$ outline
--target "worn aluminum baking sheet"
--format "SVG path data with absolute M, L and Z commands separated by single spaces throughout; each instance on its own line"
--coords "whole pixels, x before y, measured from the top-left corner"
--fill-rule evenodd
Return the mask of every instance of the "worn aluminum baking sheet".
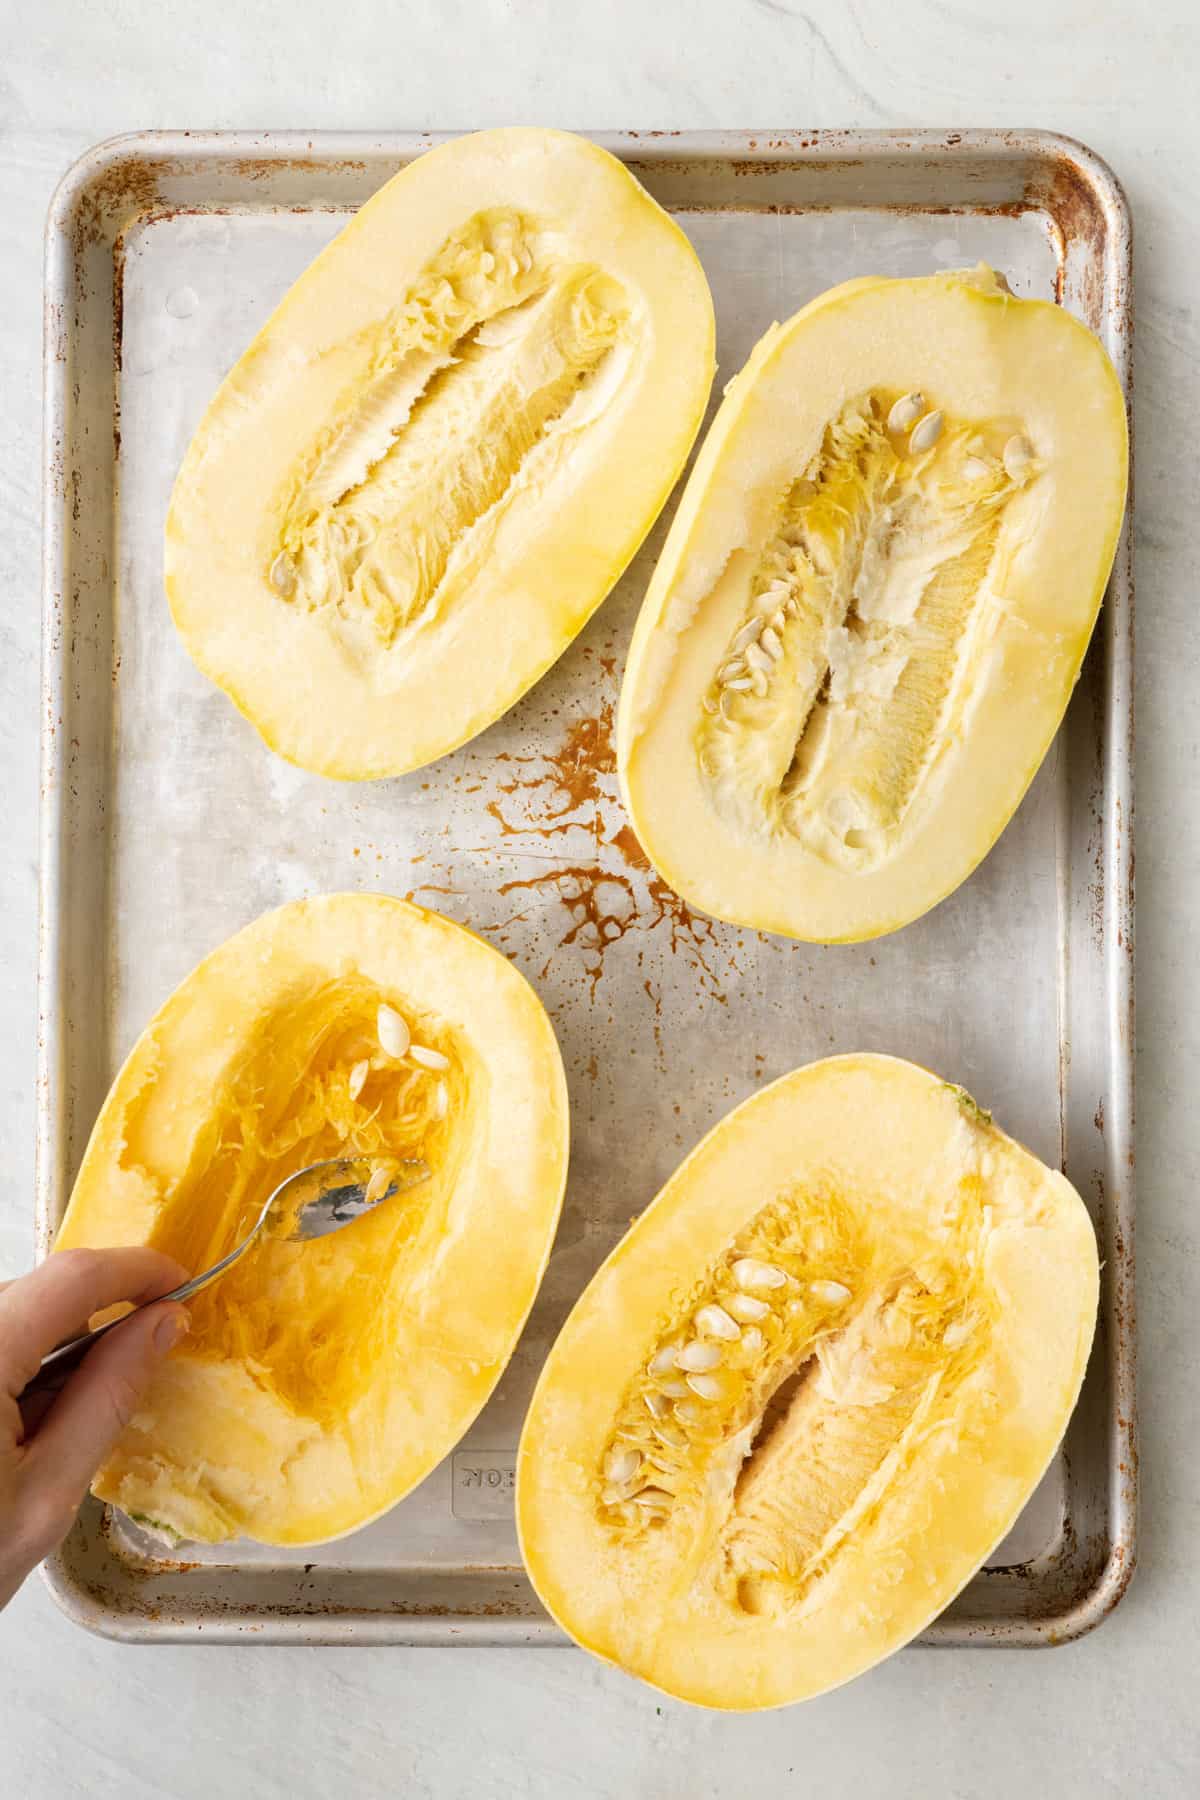
M 55 1595 L 78 1621 L 125 1639 L 514 1644 L 557 1639 L 521 1571 L 511 1516 L 511 1463 L 530 1386 L 559 1323 L 596 1265 L 688 1147 L 737 1100 L 790 1067 L 835 1049 L 876 1048 L 905 1053 L 968 1085 L 1013 1133 L 1065 1169 L 1093 1206 L 1105 1261 L 1100 1340 L 1066 1447 L 1004 1548 L 927 1634 L 928 1643 L 1048 1644 L 1088 1629 L 1117 1601 L 1133 1569 L 1136 1471 L 1133 1394 L 1131 594 L 1127 539 L 1069 719 L 1018 815 L 980 871 L 931 915 L 891 938 L 851 948 L 813 949 L 723 926 L 691 913 L 646 867 L 621 811 L 612 758 L 612 716 L 624 651 L 663 525 L 584 634 L 529 696 L 479 740 L 411 778 L 355 788 L 330 784 L 287 767 L 194 668 L 175 639 L 162 594 L 160 536 L 173 471 L 213 389 L 277 299 L 353 209 L 430 138 L 154 134 L 103 145 L 71 170 L 54 201 L 48 229 L 46 347 L 45 786 L 42 879 L 38 1230 L 47 1245 L 109 1078 L 147 1016 L 202 954 L 265 908 L 303 894 L 349 887 L 413 895 L 482 930 L 529 974 L 554 1017 L 570 1079 L 575 1146 L 563 1224 L 540 1299 L 501 1388 L 457 1451 L 392 1514 L 344 1542 L 292 1554 L 237 1543 L 171 1560 L 93 1503 L 49 1572 Z M 1041 133 L 617 134 L 605 140 L 682 220 L 706 265 L 716 298 L 722 380 L 737 368 L 763 329 L 830 284 L 862 271 L 901 274 L 989 259 L 1020 293 L 1056 297 L 1100 333 L 1127 380 L 1130 348 L 1130 240 L 1125 204 L 1111 174 L 1082 146 Z

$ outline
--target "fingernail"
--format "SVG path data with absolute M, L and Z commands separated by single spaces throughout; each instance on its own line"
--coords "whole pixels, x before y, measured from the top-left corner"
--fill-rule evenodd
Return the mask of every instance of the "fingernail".
M 190 1328 L 190 1316 L 182 1309 L 178 1309 L 162 1320 L 154 1330 L 154 1343 L 157 1350 L 165 1355 L 186 1335 Z

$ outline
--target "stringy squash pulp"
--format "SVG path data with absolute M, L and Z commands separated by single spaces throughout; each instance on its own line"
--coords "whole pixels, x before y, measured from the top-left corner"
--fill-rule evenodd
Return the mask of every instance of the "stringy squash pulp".
M 121 1072 L 96 1124 L 56 1246 L 150 1243 L 194 1270 L 209 1267 L 245 1235 L 271 1190 L 289 1173 L 317 1160 L 358 1153 L 382 1164 L 421 1157 L 433 1174 L 330 1237 L 300 1244 L 261 1239 L 231 1271 L 191 1301 L 192 1332 L 159 1373 L 122 1441 L 98 1475 L 94 1492 L 160 1529 L 205 1542 L 241 1534 L 278 1545 L 318 1542 L 360 1527 L 411 1490 L 463 1434 L 504 1369 L 544 1272 L 564 1189 L 568 1124 L 564 1078 L 552 1028 L 533 991 L 505 959 L 461 926 L 393 898 L 344 895 L 286 905 L 238 934 L 197 967 L 148 1026 Z
M 865 939 L 904 925 L 949 893 L 985 855 L 1018 805 L 1063 716 L 1096 618 L 1123 516 L 1127 461 L 1125 398 L 1099 341 L 1058 306 L 1014 298 L 988 268 L 913 280 L 857 280 L 832 290 L 764 337 L 730 388 L 695 465 L 637 624 L 621 694 L 617 751 L 623 788 L 639 839 L 660 873 L 690 904 L 728 920 L 820 942 Z
M 579 1644 L 675 1696 L 717 1708 L 762 1709 L 809 1697 L 857 1675 L 916 1635 L 958 1592 L 1006 1533 L 1055 1452 L 1080 1388 L 1094 1327 L 1099 1283 L 1095 1238 L 1083 1204 L 1068 1182 L 1006 1136 L 961 1090 L 900 1059 L 860 1054 L 821 1061 L 783 1078 L 736 1109 L 691 1154 L 600 1269 L 566 1322 L 540 1377 L 519 1450 L 517 1518 L 526 1565 L 542 1601 Z
M 501 715 L 561 653 L 603 599 L 640 544 L 680 472 L 701 420 L 713 374 L 714 319 L 707 282 L 687 239 L 617 159 L 584 139 L 553 130 L 505 129 L 465 136 L 426 153 L 383 186 L 295 285 L 223 383 L 198 428 L 176 482 L 166 529 L 166 586 L 174 618 L 189 652 L 285 758 L 327 775 L 355 779 L 400 774 L 450 751 Z

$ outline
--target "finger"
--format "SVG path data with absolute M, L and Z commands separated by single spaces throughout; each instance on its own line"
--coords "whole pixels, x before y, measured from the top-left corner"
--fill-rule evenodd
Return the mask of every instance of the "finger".
M 105 1249 L 74 1249 L 52 1254 L 31 1273 L 0 1292 L 0 1384 L 9 1395 L 18 1395 L 37 1370 L 43 1357 L 60 1342 L 86 1329 L 89 1318 L 97 1311 L 121 1301 L 143 1302 L 164 1293 L 187 1279 L 187 1272 L 170 1258 L 148 1247 Z
M 148 1306 L 115 1329 L 91 1351 L 63 1389 L 29 1446 L 22 1468 L 29 1492 L 37 1496 L 42 1538 L 59 1530 L 65 1535 L 97 1469 L 132 1418 L 146 1388 L 164 1358 L 186 1332 L 190 1322 L 186 1309 L 177 1303 Z

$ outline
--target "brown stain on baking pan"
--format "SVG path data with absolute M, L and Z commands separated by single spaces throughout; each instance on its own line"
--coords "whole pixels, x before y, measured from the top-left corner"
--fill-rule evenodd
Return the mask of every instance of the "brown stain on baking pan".
M 135 223 L 158 212 L 164 204 L 160 186 L 160 162 L 132 151 L 98 168 L 78 193 L 70 223 L 70 238 L 74 275 L 76 325 L 107 284 L 111 312 L 112 426 L 113 456 L 120 457 L 120 405 L 119 384 L 123 353 L 123 291 L 127 233 Z M 78 390 L 72 398 L 78 405 Z
M 619 850 L 624 859 L 629 866 L 643 871 L 650 871 L 652 866 L 632 827 L 627 824 L 621 826 L 607 841 Z
M 1056 296 L 1060 304 L 1069 302 L 1093 331 L 1103 335 L 1106 324 L 1112 325 L 1119 337 L 1130 328 L 1131 302 L 1127 236 L 1119 220 L 1110 215 L 1109 205 L 1123 206 L 1123 195 L 1113 181 L 1107 201 L 1094 171 L 1073 157 L 1067 145 L 1050 165 L 1040 167 L 1029 181 L 1025 198 L 1046 216 L 1060 257 Z M 1068 260 L 1075 284 L 1067 290 Z
M 268 180 L 283 171 L 294 173 L 318 175 L 324 178 L 341 173 L 366 174 L 368 166 L 365 160 L 354 158 L 331 159 L 315 153 L 311 156 L 276 156 L 262 155 L 237 158 L 232 163 L 233 172 L 241 179 L 253 182 Z
M 559 745 L 524 756 L 502 751 L 493 761 L 536 768 L 538 773 L 513 775 L 497 784 L 502 796 L 533 795 L 524 819 L 509 818 L 501 800 L 488 801 L 486 808 L 505 837 L 556 836 L 590 822 L 580 816 L 589 811 L 593 836 L 599 841 L 601 803 L 616 796 L 609 791 L 616 773 L 616 757 L 612 740 L 613 702 L 603 701 L 597 714 L 571 721 Z
M 484 813 L 497 831 L 495 840 L 460 843 L 444 865 L 445 881 L 432 877 L 411 889 L 407 897 L 420 903 L 422 896 L 456 894 L 452 870 L 462 858 L 483 859 L 495 867 L 497 896 L 514 902 L 514 909 L 493 922 L 475 921 L 507 950 L 515 926 L 533 927 L 539 935 L 538 973 L 541 980 L 563 953 L 578 956 L 581 976 L 594 1000 L 610 950 L 631 935 L 664 932 L 669 954 L 681 956 L 694 972 L 704 998 L 725 1000 L 725 973 L 736 970 L 732 942 L 726 943 L 726 927 L 694 910 L 655 872 L 626 816 L 619 795 L 614 740 L 615 699 L 602 695 L 594 712 L 565 721 L 559 740 L 531 752 L 493 751 L 487 763 L 501 772 L 496 795 L 484 802 Z M 615 659 L 601 657 L 605 685 L 615 686 Z
M 662 925 L 670 932 L 670 952 L 684 955 L 699 975 L 701 987 L 710 997 L 724 1002 L 725 994 L 717 963 L 720 928 L 714 920 L 695 913 L 660 877 L 652 874 L 642 895 L 639 884 L 628 875 L 600 863 L 557 866 L 544 872 L 503 883 L 498 891 L 504 896 L 524 892 L 539 898 L 552 897 L 566 913 L 568 921 L 543 964 L 539 974 L 545 979 L 557 954 L 578 945 L 584 953 L 583 969 L 593 995 L 604 974 L 606 953 L 631 932 L 652 932 Z M 528 907 L 503 922 L 507 927 L 530 916 Z
M 77 201 L 73 225 L 72 248 L 77 259 L 89 249 L 106 241 L 114 241 L 135 219 L 158 208 L 162 203 L 158 160 L 131 152 L 100 169 L 82 190 Z
M 604 959 L 608 948 L 639 923 L 639 909 L 632 881 L 597 864 L 560 866 L 527 878 L 515 878 L 500 885 L 499 892 L 504 897 L 525 891 L 540 898 L 548 896 L 558 901 L 570 920 L 546 958 L 540 973 L 544 979 L 556 954 L 578 944 L 584 952 L 584 968 L 593 993 L 604 972 Z M 509 925 L 529 915 L 519 911 L 504 923 Z

